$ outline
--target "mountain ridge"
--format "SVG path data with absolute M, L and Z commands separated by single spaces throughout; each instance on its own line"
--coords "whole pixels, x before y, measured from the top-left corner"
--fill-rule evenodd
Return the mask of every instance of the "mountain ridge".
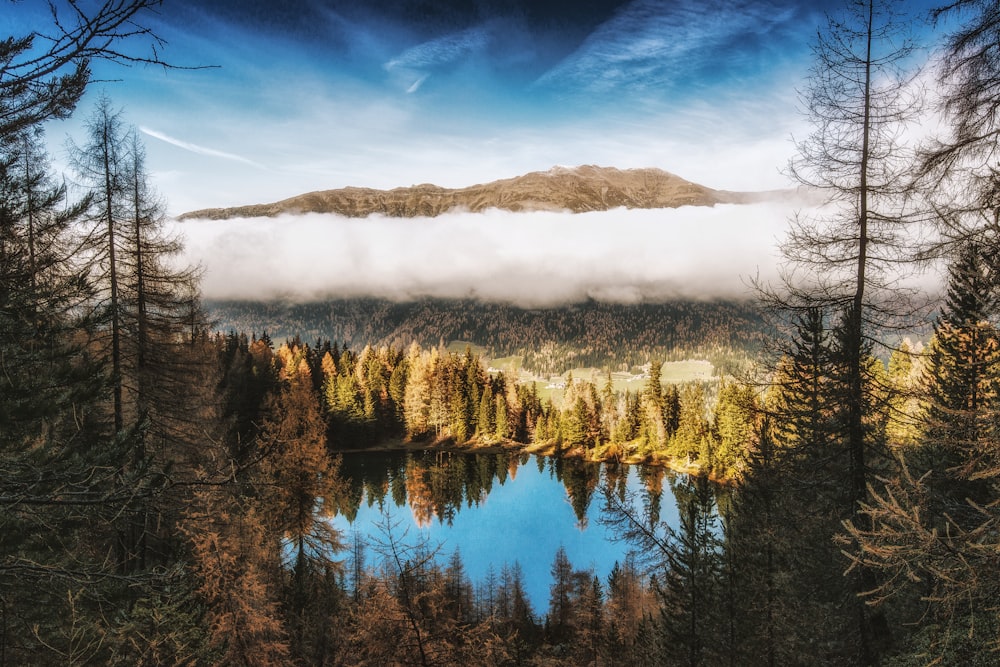
M 577 167 L 559 167 L 461 188 L 447 188 L 427 183 L 384 190 L 354 186 L 306 193 L 271 203 L 195 210 L 180 215 L 177 219 L 206 219 L 215 220 L 256 217 L 275 217 L 286 214 L 331 213 L 356 218 L 379 214 L 389 217 L 434 217 L 455 210 L 482 212 L 490 208 L 516 212 L 543 211 L 568 211 L 576 213 L 624 208 L 676 208 L 682 206 L 713 206 L 717 204 L 746 204 L 788 197 L 795 190 L 779 190 L 760 192 L 734 192 L 709 188 L 656 168 L 625 169 L 584 165 Z

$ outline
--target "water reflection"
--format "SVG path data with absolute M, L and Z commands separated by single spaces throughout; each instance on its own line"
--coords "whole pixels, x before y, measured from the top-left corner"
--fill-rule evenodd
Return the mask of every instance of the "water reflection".
M 349 522 L 354 522 L 363 503 L 370 507 L 383 507 L 387 501 L 398 507 L 409 506 L 416 526 L 426 528 L 435 520 L 450 527 L 461 509 L 478 507 L 487 500 L 495 485 L 502 486 L 516 479 L 520 468 L 534 461 L 537 472 L 561 483 L 581 529 L 588 527 L 588 513 L 603 479 L 603 488 L 624 498 L 628 486 L 630 469 L 635 469 L 641 484 L 644 514 L 653 524 L 659 520 L 666 471 L 662 468 L 611 463 L 600 464 L 573 459 L 540 457 L 520 452 L 504 452 L 473 454 L 439 451 L 411 452 L 362 452 L 345 454 L 341 468 L 347 491 L 339 510 Z
M 425 541 L 445 555 L 459 549 L 470 577 L 475 581 L 487 576 L 489 570 L 500 571 L 505 564 L 523 566 L 526 587 L 537 609 L 547 604 L 553 558 L 558 549 L 564 548 L 575 568 L 590 569 L 604 581 L 616 563 L 624 563 L 634 546 L 618 540 L 604 524 L 605 492 L 632 501 L 651 526 L 661 521 L 678 526 L 678 508 L 673 501 L 672 480 L 684 478 L 662 468 L 540 457 L 517 452 L 472 454 L 436 451 L 344 453 L 340 470 L 348 490 L 333 524 L 346 534 L 379 541 L 381 526 L 403 520 L 400 530 L 412 529 L 409 535 L 395 536 L 405 542 Z

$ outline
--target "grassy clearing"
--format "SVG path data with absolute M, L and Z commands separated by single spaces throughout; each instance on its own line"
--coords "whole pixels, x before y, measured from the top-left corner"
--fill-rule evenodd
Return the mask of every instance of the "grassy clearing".
M 522 382 L 534 382 L 538 394 L 542 401 L 551 398 L 556 405 L 560 404 L 565 391 L 565 383 L 571 373 L 574 380 L 584 380 L 592 382 L 602 391 L 607 378 L 607 372 L 596 368 L 585 368 L 581 367 L 547 379 L 533 378 L 522 372 L 520 378 Z M 667 362 L 663 364 L 661 372 L 661 381 L 663 385 L 697 381 L 709 381 L 716 378 L 714 366 L 708 360 L 686 360 L 675 362 Z M 617 372 L 611 374 L 613 392 L 618 393 L 628 391 L 633 394 L 644 390 L 648 381 L 648 375 Z
M 683 360 L 685 361 L 668 362 L 664 363 L 661 370 L 661 380 L 665 383 L 678 383 L 697 380 L 702 381 L 713 379 L 715 369 L 711 362 L 704 360 Z
M 485 360 L 488 366 L 508 373 L 518 373 L 521 369 L 523 358 L 522 356 L 510 356 L 506 357 Z

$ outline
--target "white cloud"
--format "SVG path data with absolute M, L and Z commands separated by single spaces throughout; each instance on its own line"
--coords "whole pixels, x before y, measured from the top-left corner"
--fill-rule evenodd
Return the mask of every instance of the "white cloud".
M 578 49 L 539 78 L 536 85 L 596 93 L 675 89 L 680 82 L 700 81 L 707 76 L 716 77 L 721 73 L 703 71 L 704 67 L 719 68 L 719 52 L 726 52 L 725 75 L 736 76 L 740 67 L 764 58 L 773 59 L 776 54 L 767 44 L 767 40 L 746 49 L 740 48 L 739 43 L 749 36 L 757 36 L 781 29 L 791 16 L 791 10 L 778 11 L 766 4 L 711 2 L 672 3 L 667 10 L 660 0 L 633 0 L 588 37 Z M 780 40 L 785 48 L 788 40 Z
M 540 305 L 591 298 L 628 302 L 674 298 L 743 298 L 750 295 L 746 280 L 753 276 L 772 278 L 777 260 L 776 241 L 783 234 L 792 205 L 773 203 L 741 206 L 694 207 L 660 210 L 619 210 L 581 214 L 557 213 L 511 213 L 494 210 L 481 214 L 455 212 L 431 219 L 345 218 L 330 214 L 216 221 L 192 220 L 177 225 L 187 239 L 186 261 L 202 263 L 206 269 L 202 287 L 207 299 L 248 299 L 286 296 L 304 300 L 336 296 L 374 296 L 403 299 L 421 296 L 466 297 Z
M 384 64 L 385 69 L 389 70 L 399 67 L 421 69 L 450 63 L 482 50 L 489 44 L 490 38 L 489 31 L 480 25 L 463 31 L 452 33 L 407 49 L 397 56 Z
M 416 79 L 406 90 L 406 93 L 410 94 L 415 93 L 429 76 L 429 74 L 423 74 Z
M 490 32 L 484 27 L 475 27 L 419 44 L 406 50 L 382 65 L 397 87 L 409 94 L 416 93 L 434 70 L 463 61 L 473 54 L 481 52 L 490 44 Z

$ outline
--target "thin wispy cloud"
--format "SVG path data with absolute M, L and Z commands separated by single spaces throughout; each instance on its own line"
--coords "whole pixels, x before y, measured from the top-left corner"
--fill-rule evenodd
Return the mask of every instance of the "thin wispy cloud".
M 736 68 L 749 65 L 769 49 L 760 37 L 774 31 L 781 32 L 793 14 L 790 9 L 757 4 L 696 2 L 672 4 L 667 12 L 662 2 L 655 0 L 635 0 L 589 36 L 577 50 L 537 80 L 536 85 L 573 89 L 599 93 L 675 88 L 686 82 L 697 81 L 699 86 L 709 84 L 712 78 L 730 76 Z M 718 59 L 721 52 L 728 54 L 724 62 Z
M 429 76 L 429 74 L 424 74 L 418 77 L 414 82 L 406 91 L 409 94 L 415 93 Z
M 182 140 L 143 126 L 138 127 L 142 133 L 146 135 L 190 152 L 201 155 L 220 158 L 239 162 L 253 166 L 262 169 L 267 169 L 264 165 L 239 155 L 210 148 Z
M 472 53 L 483 50 L 489 43 L 490 37 L 488 30 L 481 26 L 477 26 L 466 30 L 431 40 L 408 49 L 383 65 L 387 69 L 392 69 L 397 67 L 416 68 L 425 68 L 450 63 L 467 56 Z
M 383 68 L 408 95 L 418 91 L 434 70 L 439 70 L 455 64 L 464 62 L 473 55 L 483 52 L 489 45 L 491 38 L 489 30 L 482 25 L 447 35 L 413 46 L 383 64 Z

